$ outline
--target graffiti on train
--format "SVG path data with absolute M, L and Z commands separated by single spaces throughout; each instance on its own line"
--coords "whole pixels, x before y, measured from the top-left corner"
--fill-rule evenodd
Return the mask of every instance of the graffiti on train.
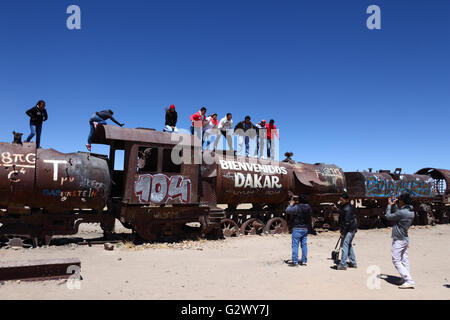
M 366 177 L 366 195 L 370 197 L 381 197 L 398 196 L 403 193 L 409 193 L 413 196 L 420 197 L 429 197 L 433 195 L 432 184 L 425 181 L 417 180 L 411 180 L 403 179 L 397 180 L 383 179 L 376 177 Z
M 176 176 L 169 177 L 163 174 L 157 174 L 153 175 L 147 174 L 139 176 L 137 181 L 135 183 L 135 195 L 140 203 L 166 203 L 170 200 L 175 200 L 179 199 L 182 203 L 189 203 L 191 199 L 191 180 L 178 175 Z

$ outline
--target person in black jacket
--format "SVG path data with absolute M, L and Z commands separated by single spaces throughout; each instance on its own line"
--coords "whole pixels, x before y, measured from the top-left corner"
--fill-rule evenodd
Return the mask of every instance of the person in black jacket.
M 40 140 L 42 129 L 42 123 L 48 120 L 48 116 L 47 112 L 45 108 L 46 104 L 42 99 L 37 104 L 25 113 L 30 117 L 30 128 L 31 132 L 25 142 L 30 142 L 32 138 L 36 135 L 36 148 L 40 148 Z
M 109 110 L 104 110 L 97 112 L 94 113 L 91 117 L 89 121 L 90 126 L 90 130 L 88 138 L 88 144 L 86 144 L 86 148 L 91 152 L 91 148 L 92 140 L 93 136 L 98 125 L 106 125 L 107 123 L 106 121 L 109 119 L 121 127 L 125 125 L 120 123 L 113 117 L 114 113 L 111 109 L 107 109 Z
M 163 132 L 178 132 L 178 130 L 176 126 L 178 116 L 176 111 L 175 110 L 175 106 L 173 105 L 171 105 L 169 109 L 166 109 L 165 122 L 165 126 L 163 130 Z
M 293 221 L 292 242 L 292 261 L 288 265 L 292 267 L 297 267 L 299 263 L 298 258 L 298 250 L 299 244 L 301 241 L 302 257 L 300 261 L 300 265 L 306 266 L 307 260 L 307 241 L 308 227 L 311 223 L 311 216 L 312 210 L 305 196 L 293 196 L 291 200 L 290 205 L 286 208 L 285 213 L 292 216 Z
M 350 201 L 348 194 L 344 193 L 341 197 L 339 203 L 341 205 L 341 209 L 339 211 L 339 218 L 338 222 L 342 239 L 342 253 L 340 262 L 336 268 L 338 270 L 346 270 L 347 268 L 347 259 L 351 260 L 348 267 L 352 268 L 356 268 L 357 264 L 352 242 L 357 231 L 357 224 L 355 216 L 355 210 Z
M 234 134 L 239 137 L 238 138 L 238 147 L 237 154 L 240 155 L 242 151 L 244 142 L 245 140 L 245 156 L 248 157 L 249 155 L 249 146 L 250 138 L 254 138 L 256 134 L 255 126 L 254 125 L 251 121 L 251 120 L 250 116 L 246 116 L 244 121 L 239 122 L 236 126 L 234 130 Z

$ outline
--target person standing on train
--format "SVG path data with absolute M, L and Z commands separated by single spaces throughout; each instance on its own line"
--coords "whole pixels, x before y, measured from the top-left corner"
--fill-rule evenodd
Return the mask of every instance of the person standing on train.
M 291 216 L 293 221 L 292 242 L 292 259 L 288 265 L 292 267 L 296 267 L 300 264 L 302 266 L 307 266 L 307 240 L 308 228 L 311 224 L 311 217 L 312 209 L 308 203 L 308 199 L 302 195 L 300 196 L 293 196 L 288 207 L 286 208 L 285 213 Z M 298 253 L 299 243 L 301 243 L 302 255 L 301 259 L 302 260 L 298 261 Z
M 254 137 L 256 133 L 255 131 L 255 127 L 251 120 L 250 116 L 246 116 L 244 121 L 242 121 L 237 124 L 235 128 L 234 133 L 238 138 L 238 148 L 237 153 L 239 156 L 242 152 L 243 150 L 244 140 L 245 142 L 245 156 L 248 157 L 249 153 L 250 137 Z
M 206 148 L 208 148 L 211 143 L 211 140 L 213 136 L 217 139 L 219 138 L 218 133 L 218 127 L 219 123 L 217 119 L 217 114 L 215 113 L 206 118 L 206 124 L 203 129 L 203 134 L 202 149 L 205 141 L 206 141 Z
M 263 119 L 255 125 L 256 133 L 256 142 L 255 157 L 258 157 L 258 151 L 259 153 L 259 157 L 263 159 L 265 146 L 265 141 L 267 133 L 266 124 L 266 120 Z
M 220 134 L 226 139 L 228 146 L 230 151 L 234 151 L 233 148 L 232 134 L 233 126 L 232 114 L 228 113 L 226 116 L 219 121 L 218 128 L 219 132 L 221 133 L 216 136 L 216 137 L 213 150 L 215 151 L 217 147 L 217 145 L 220 139 Z
M 202 140 L 202 135 L 203 127 L 205 124 L 206 119 L 205 115 L 207 110 L 204 106 L 199 111 L 194 114 L 190 116 L 191 124 L 190 130 L 192 135 L 196 135 L 199 139 L 201 142 Z
M 274 123 L 276 123 L 275 122 L 272 118 L 267 125 L 266 123 L 267 139 L 267 156 L 268 158 L 273 160 L 274 158 L 275 145 L 273 143 L 273 138 L 276 137 L 279 141 L 279 136 L 277 128 Z
M 411 197 L 408 193 L 403 193 L 398 199 L 398 206 L 396 205 L 397 199 L 395 198 L 389 198 L 385 217 L 386 219 L 395 223 L 392 229 L 392 237 L 393 241 L 392 246 L 392 260 L 395 267 L 401 275 L 403 283 L 398 287 L 402 289 L 412 289 L 415 287 L 415 283 L 411 276 L 407 249 L 408 251 L 409 243 L 408 229 L 412 224 L 415 215 L 413 209 Z
M 40 141 L 42 129 L 43 122 L 48 121 L 48 116 L 47 112 L 45 108 L 46 104 L 42 99 L 37 104 L 25 113 L 30 117 L 30 129 L 31 133 L 26 140 L 26 142 L 30 142 L 32 138 L 36 135 L 36 148 L 40 149 Z

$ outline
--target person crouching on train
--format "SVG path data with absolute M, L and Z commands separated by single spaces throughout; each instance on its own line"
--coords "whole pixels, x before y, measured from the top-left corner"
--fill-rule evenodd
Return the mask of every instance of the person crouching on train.
M 337 265 L 336 270 L 346 270 L 347 266 L 351 268 L 357 268 L 356 258 L 352 244 L 352 242 L 357 231 L 357 224 L 355 216 L 355 208 L 351 205 L 350 200 L 348 194 L 344 193 L 340 198 L 339 204 L 341 205 L 339 212 L 339 218 L 338 222 L 342 239 L 342 253 L 340 263 Z M 351 262 L 347 265 L 347 259 Z
M 286 208 L 285 213 L 292 216 L 293 221 L 292 242 L 292 261 L 288 265 L 292 267 L 297 267 L 299 264 L 306 267 L 307 259 L 307 242 L 308 226 L 310 225 L 311 217 L 312 210 L 305 196 L 301 195 L 302 196 L 293 196 L 290 202 L 290 205 Z M 300 261 L 298 261 L 298 253 L 299 243 L 301 243 L 302 257 Z
M 174 105 L 171 105 L 169 109 L 166 109 L 165 122 L 165 127 L 163 128 L 163 132 L 176 133 L 178 132 L 177 126 L 176 128 L 178 116 Z
M 393 240 L 392 247 L 392 260 L 395 267 L 401 275 L 403 283 L 398 287 L 402 289 L 414 288 L 415 284 L 410 274 L 410 270 L 407 250 L 409 246 L 408 230 L 414 219 L 414 213 L 411 198 L 409 194 L 405 193 L 398 198 L 398 206 L 396 205 L 397 199 L 395 198 L 389 198 L 385 218 L 390 221 L 394 221 L 395 223 L 392 229 L 392 236 Z

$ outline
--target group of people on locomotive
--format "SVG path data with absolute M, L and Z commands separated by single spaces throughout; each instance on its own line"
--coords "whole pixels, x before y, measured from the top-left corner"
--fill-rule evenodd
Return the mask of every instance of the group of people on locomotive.
M 191 125 L 190 129 L 190 133 L 198 137 L 202 142 L 202 147 L 208 148 L 212 142 L 212 138 L 214 138 L 213 150 L 215 151 L 222 136 L 226 139 L 229 150 L 233 150 L 232 135 L 237 136 L 238 140 L 237 149 L 235 153 L 239 154 L 243 153 L 245 144 L 245 156 L 249 157 L 250 151 L 250 139 L 256 139 L 256 146 L 254 156 L 264 158 L 265 145 L 267 145 L 267 158 L 273 159 L 274 155 L 274 139 L 279 139 L 278 130 L 273 119 L 267 123 L 264 119 L 255 124 L 251 120 L 250 116 L 246 116 L 244 120 L 240 122 L 233 128 L 233 117 L 231 113 L 227 113 L 222 119 L 218 120 L 217 112 L 206 117 L 207 108 L 203 107 L 198 111 L 190 116 Z M 166 111 L 164 132 L 178 132 L 177 124 L 178 116 L 173 104 Z
M 388 199 L 388 205 L 386 209 L 386 219 L 394 223 L 391 236 L 393 240 L 391 251 L 393 264 L 401 276 L 402 280 L 398 287 L 402 289 L 410 288 L 414 288 L 415 283 L 411 276 L 408 255 L 409 240 L 408 231 L 414 220 L 414 213 L 410 194 L 404 193 L 397 198 L 393 197 Z M 309 204 L 306 195 L 292 196 L 290 203 L 285 211 L 293 219 L 292 244 L 292 260 L 285 260 L 290 267 L 306 266 L 307 262 L 307 244 L 308 226 L 310 225 L 312 209 Z M 352 243 L 357 231 L 357 224 L 355 216 L 355 209 L 351 202 L 348 193 L 343 193 L 335 208 L 339 213 L 339 218 L 340 238 L 338 242 L 340 242 L 341 259 L 335 258 L 336 266 L 332 267 L 337 270 L 347 270 L 347 268 L 357 268 L 356 257 Z M 299 243 L 302 251 L 301 259 L 298 261 L 298 257 Z
M 191 125 L 190 130 L 191 134 L 197 136 L 202 143 L 202 148 L 208 148 L 212 142 L 212 138 L 214 138 L 213 150 L 215 151 L 222 136 L 226 139 L 229 150 L 239 154 L 243 153 L 245 144 L 245 156 L 249 157 L 250 151 L 250 140 L 255 138 L 256 146 L 254 153 L 254 157 L 264 158 L 265 145 L 267 145 L 267 158 L 274 159 L 274 149 L 275 140 L 279 139 L 278 131 L 275 124 L 275 120 L 271 119 L 268 124 L 264 119 L 255 124 L 252 122 L 250 116 L 246 116 L 244 120 L 240 122 L 233 128 L 233 121 L 231 112 L 219 120 L 216 112 L 206 117 L 207 108 L 203 107 L 198 111 L 190 116 Z M 30 117 L 30 128 L 31 132 L 26 141 L 30 142 L 32 138 L 36 135 L 36 145 L 39 149 L 43 122 L 48 121 L 48 116 L 45 101 L 41 100 L 32 108 L 25 113 Z M 99 125 L 106 125 L 108 119 L 123 128 L 124 124 L 119 122 L 113 117 L 114 113 L 111 109 L 96 112 L 90 117 L 89 122 L 90 129 L 86 148 L 91 152 L 91 144 L 95 129 Z M 178 120 L 178 115 L 174 105 L 166 109 L 164 132 L 174 133 L 178 132 L 177 124 Z M 237 146 L 237 152 L 233 149 L 232 136 L 237 136 L 238 141 Z

